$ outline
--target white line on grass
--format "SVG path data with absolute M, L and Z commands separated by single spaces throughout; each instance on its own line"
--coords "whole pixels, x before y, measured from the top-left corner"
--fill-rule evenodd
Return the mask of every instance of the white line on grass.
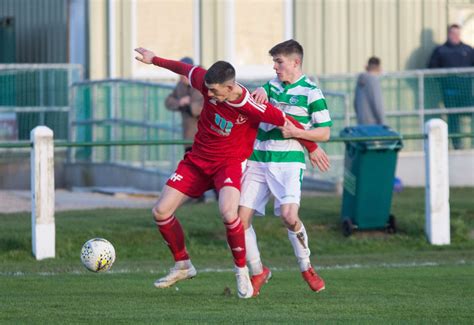
M 451 265 L 473 265 L 472 261 L 468 262 L 464 260 L 459 260 L 452 263 L 426 262 L 393 263 L 354 264 L 350 264 L 323 266 L 317 267 L 318 270 L 333 270 L 352 269 L 375 268 L 400 268 L 423 267 L 433 267 Z M 71 275 L 83 275 L 91 272 L 85 270 L 71 270 L 73 271 L 57 272 L 24 272 L 20 271 L 6 272 L 0 272 L 0 276 L 24 276 L 37 275 L 42 276 Z M 163 269 L 159 270 L 153 270 L 136 268 L 134 269 L 126 268 L 118 269 L 117 268 L 103 274 L 125 274 L 147 272 L 151 274 L 157 274 L 168 271 Z M 199 273 L 212 273 L 233 272 L 233 269 L 229 268 L 203 268 L 198 270 Z M 272 267 L 272 272 L 285 271 L 296 271 L 297 269 L 293 267 Z

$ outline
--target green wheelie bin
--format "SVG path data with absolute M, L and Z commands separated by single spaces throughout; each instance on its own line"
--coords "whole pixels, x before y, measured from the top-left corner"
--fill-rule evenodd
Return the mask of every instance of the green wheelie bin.
M 343 194 L 341 216 L 343 234 L 347 236 L 351 235 L 354 229 L 368 230 L 385 228 L 392 233 L 396 232 L 396 226 L 395 217 L 390 213 L 395 172 L 398 152 L 403 146 L 401 135 L 385 125 L 360 125 L 362 126 L 347 127 L 340 132 L 341 138 L 358 138 L 388 136 L 393 136 L 397 139 L 388 140 L 346 141 L 345 159 L 344 164 Z

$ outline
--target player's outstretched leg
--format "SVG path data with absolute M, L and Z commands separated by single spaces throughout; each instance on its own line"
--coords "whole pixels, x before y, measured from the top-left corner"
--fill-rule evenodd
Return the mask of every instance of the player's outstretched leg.
M 245 230 L 246 256 L 246 260 L 252 275 L 251 280 L 254 292 L 252 296 L 257 296 L 260 292 L 262 286 L 269 281 L 272 275 L 270 269 L 262 264 L 258 247 L 257 242 L 256 233 L 251 225 L 249 228 Z
M 325 284 L 323 280 L 314 270 L 310 262 L 310 250 L 308 244 L 308 237 L 304 226 L 301 222 L 301 228 L 296 231 L 292 231 L 288 229 L 288 236 L 291 243 L 293 247 L 296 258 L 297 256 L 298 263 L 304 279 L 308 284 L 310 288 L 314 291 L 319 292 L 325 289 Z
M 164 288 L 169 287 L 179 281 L 193 278 L 197 273 L 190 260 L 186 249 L 183 230 L 177 218 L 173 215 L 165 219 L 155 220 L 159 230 L 172 253 L 175 261 L 175 265 L 167 275 L 155 281 L 154 286 L 158 288 Z M 153 211 L 156 217 L 155 208 Z
M 189 258 L 185 244 L 184 233 L 180 223 L 174 214 L 175 210 L 188 198 L 185 194 L 165 184 L 158 202 L 155 205 L 152 211 L 159 231 L 171 251 L 175 262 L 175 267 L 171 268 L 169 274 L 155 281 L 154 285 L 158 288 L 165 288 L 170 286 L 179 281 L 192 278 L 196 275 L 196 271 Z

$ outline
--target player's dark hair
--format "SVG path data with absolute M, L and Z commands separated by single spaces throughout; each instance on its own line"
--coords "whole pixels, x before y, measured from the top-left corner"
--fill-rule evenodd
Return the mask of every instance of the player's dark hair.
M 229 63 L 225 61 L 217 61 L 210 67 L 205 75 L 205 82 L 208 84 L 222 84 L 227 81 L 235 79 L 235 70 L 233 66 Z
M 381 60 L 377 57 L 373 56 L 369 58 L 368 63 L 367 63 L 369 67 L 378 66 L 376 67 L 380 66 L 381 62 Z
M 287 56 L 293 54 L 297 54 L 301 59 L 302 62 L 303 58 L 303 48 L 296 40 L 292 39 L 285 41 L 276 45 L 269 50 L 269 54 L 272 56 L 280 55 L 284 55 Z

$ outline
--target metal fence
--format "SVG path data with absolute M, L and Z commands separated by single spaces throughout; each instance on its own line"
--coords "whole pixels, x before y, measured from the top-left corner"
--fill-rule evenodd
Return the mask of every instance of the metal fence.
M 70 141 L 127 141 L 142 140 L 146 141 L 161 140 L 176 140 L 181 139 L 181 116 L 166 109 L 163 103 L 174 86 L 165 84 L 124 80 L 105 80 L 76 83 L 72 87 L 72 96 L 70 118 Z M 84 161 L 98 163 L 112 163 L 150 169 L 173 169 L 183 154 L 183 146 L 179 145 L 164 146 L 108 147 L 88 147 L 71 149 L 70 156 L 71 162 Z M 345 93 L 329 91 L 325 94 L 332 111 L 335 127 L 341 129 L 349 122 L 344 120 L 347 115 L 348 99 Z M 331 154 L 335 154 L 341 151 L 335 146 L 325 145 L 325 149 Z
M 424 121 L 433 118 L 444 118 L 448 123 L 450 133 L 474 133 L 474 68 L 461 68 L 456 69 L 415 70 L 384 74 L 380 77 L 384 102 L 384 106 L 387 124 L 402 134 L 414 134 L 423 133 Z M 325 91 L 339 91 L 348 95 L 349 114 L 345 119 L 352 125 L 356 124 L 353 104 L 357 74 L 345 74 L 347 75 L 319 76 L 319 87 Z M 473 148 L 474 144 L 472 138 L 454 139 L 451 144 L 458 148 Z M 406 144 L 404 151 L 422 151 L 422 143 L 417 140 Z M 339 132 L 338 128 L 333 128 L 332 133 Z
M 43 123 L 54 130 L 56 139 L 73 142 L 122 141 L 156 141 L 181 139 L 181 116 L 165 109 L 164 103 L 173 86 L 165 84 L 125 80 L 111 80 L 76 82 L 82 79 L 81 66 L 69 65 L 0 65 L 0 140 L 15 141 L 29 138 L 29 131 L 35 126 Z M 423 133 L 423 124 L 428 118 L 439 117 L 447 119 L 452 133 L 474 133 L 474 68 L 441 70 L 419 70 L 385 74 L 381 78 L 385 108 L 388 124 L 402 135 Z M 183 145 L 141 145 L 137 146 L 91 146 L 70 148 L 68 155 L 70 162 L 112 163 L 146 169 L 168 171 L 174 169 L 183 152 Z M 334 137 L 346 126 L 356 124 L 352 106 L 357 74 L 331 76 L 320 76 L 317 83 L 325 94 L 334 124 L 331 132 Z M 325 150 L 339 162 L 344 153 L 344 143 L 323 143 Z M 422 141 L 406 141 L 403 151 L 422 151 Z M 472 137 L 458 138 L 457 146 L 470 149 L 474 143 Z M 330 174 L 325 175 L 326 179 L 340 179 L 342 167 L 335 165 Z M 251 90 L 261 83 L 253 81 L 245 83 Z
M 72 97 L 70 117 L 70 141 L 92 141 L 179 140 L 181 136 L 181 117 L 165 108 L 164 101 L 174 86 L 163 84 L 125 80 L 104 80 L 77 83 L 72 86 Z M 150 168 L 171 169 L 175 167 L 178 160 L 183 154 L 183 147 L 178 145 L 166 146 L 150 146 L 116 147 L 91 147 L 72 149 L 70 156 L 71 162 L 84 161 L 98 163 L 117 163 L 142 168 Z
M 0 64 L 0 141 L 29 140 L 31 129 L 38 125 L 46 125 L 54 131 L 56 139 L 68 139 L 69 88 L 73 83 L 82 79 L 82 69 L 81 65 L 61 64 Z
M 170 93 L 172 86 L 163 84 L 122 80 L 104 80 L 106 81 L 76 83 L 72 88 L 71 141 L 91 141 L 172 140 L 181 138 L 181 117 L 165 109 L 164 104 L 166 96 Z M 422 134 L 425 120 L 434 117 L 441 117 L 448 120 L 452 133 L 469 133 L 474 131 L 474 113 L 473 90 L 474 68 L 466 69 L 434 70 L 420 70 L 386 74 L 381 77 L 381 81 L 387 121 L 390 126 L 401 134 Z M 173 169 L 183 153 L 181 145 L 169 146 L 101 147 L 91 147 L 75 149 L 71 156 L 74 161 L 107 162 L 145 168 Z M 332 135 L 337 137 L 343 128 L 356 123 L 354 111 L 352 106 L 357 74 L 318 77 L 318 82 L 326 97 L 333 121 Z M 332 156 L 342 156 L 344 152 L 344 143 L 328 143 L 321 146 Z M 422 141 L 407 141 L 403 151 L 422 151 Z M 473 145 L 472 138 L 463 138 L 452 141 L 462 141 L 462 146 L 469 148 Z M 333 168 L 334 175 L 325 175 L 327 179 L 340 177 L 340 168 Z M 256 81 L 243 83 L 251 89 L 261 84 Z M 457 89 L 458 93 L 453 95 L 449 93 L 449 89 Z M 456 99 L 453 104 L 450 95 Z

